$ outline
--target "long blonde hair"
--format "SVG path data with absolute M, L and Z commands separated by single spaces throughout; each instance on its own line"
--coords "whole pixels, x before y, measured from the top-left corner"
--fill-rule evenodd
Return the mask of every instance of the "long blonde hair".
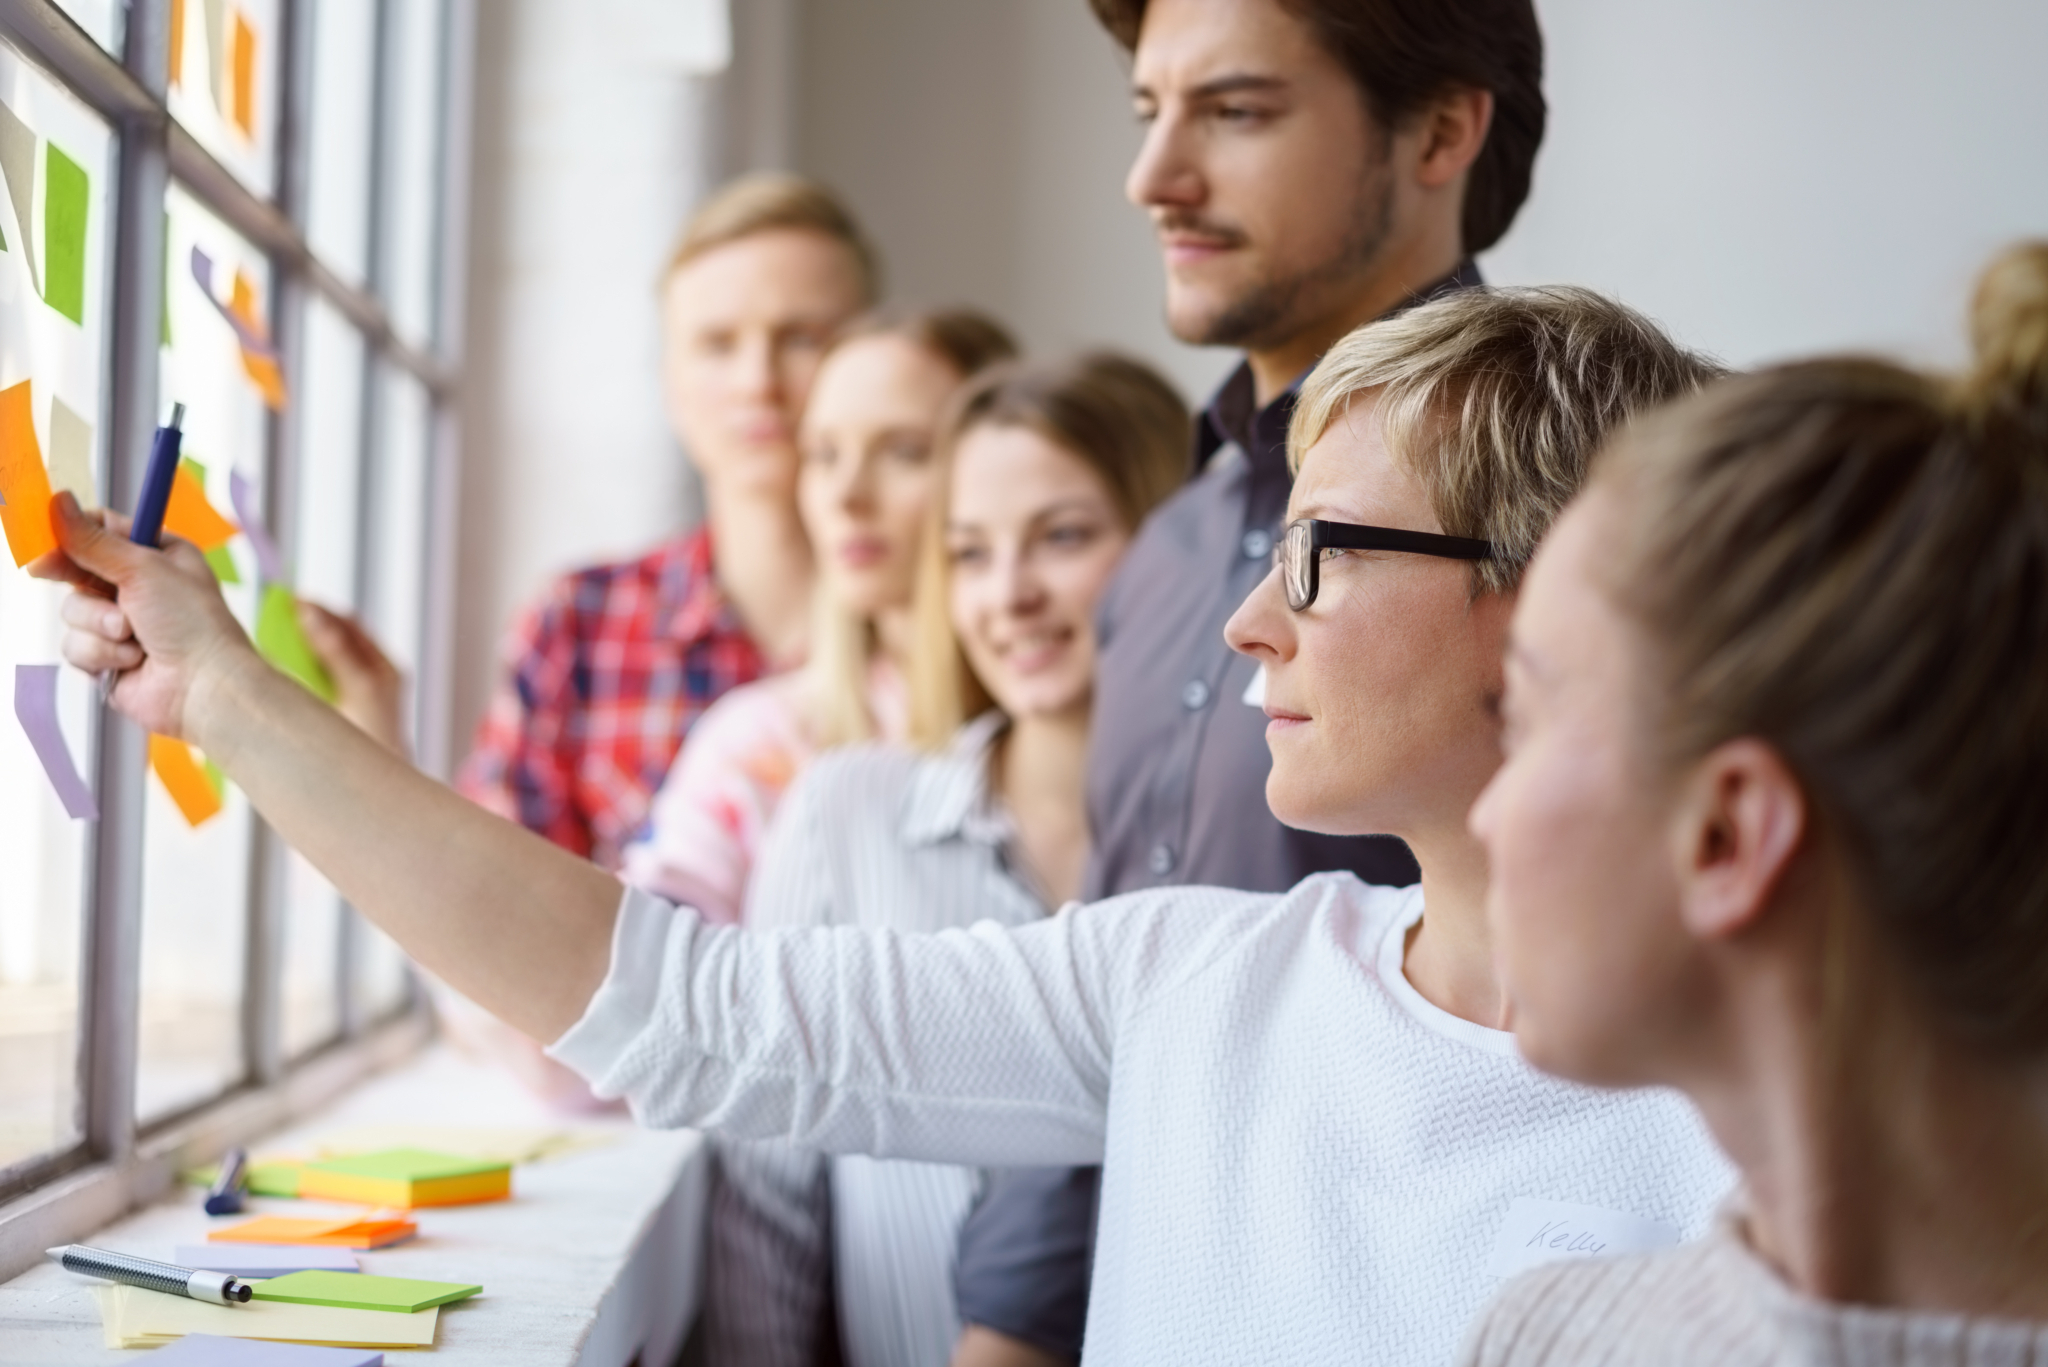
M 836 603 L 820 588 L 812 597 L 812 637 L 804 678 L 805 703 L 813 739 L 822 748 L 870 740 L 878 733 L 870 704 L 871 670 L 878 645 L 872 621 Z M 909 341 L 953 368 L 964 382 L 993 364 L 1016 355 L 1016 345 L 1008 332 L 987 316 L 969 309 L 910 311 L 882 309 L 867 314 L 851 322 L 834 340 L 833 350 L 859 339 L 886 336 Z
M 1185 402 L 1169 382 L 1144 363 L 1115 353 L 1094 352 L 1059 361 L 995 366 L 955 394 L 941 428 L 934 493 L 919 556 L 910 669 L 910 738 L 926 750 L 945 746 L 965 721 L 991 706 L 987 692 L 967 666 L 952 624 L 949 562 L 945 535 L 955 454 L 964 436 L 979 427 L 1008 426 L 1031 429 L 1082 461 L 1103 480 L 1127 529 L 1133 529 L 1186 478 L 1190 467 L 1190 418 Z

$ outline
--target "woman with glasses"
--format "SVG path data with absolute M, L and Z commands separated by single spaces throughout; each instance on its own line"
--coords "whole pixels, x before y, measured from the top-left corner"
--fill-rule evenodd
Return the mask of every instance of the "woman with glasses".
M 1678 1097 L 1602 1092 L 1540 1076 L 1517 1057 L 1487 935 L 1485 860 L 1464 816 L 1499 762 L 1502 639 L 1520 572 L 1604 435 L 1635 413 L 1691 392 L 1713 372 L 1635 313 L 1581 290 L 1474 290 L 1357 331 L 1335 347 L 1304 383 L 1291 448 L 1301 456 L 1291 518 L 1444 538 L 1400 548 L 1344 546 L 1378 531 L 1290 532 L 1279 565 L 1230 622 L 1231 640 L 1264 663 L 1274 762 L 1268 798 L 1282 820 L 1324 831 L 1402 835 L 1421 862 L 1422 884 L 1394 890 L 1322 874 L 1279 896 L 1184 886 L 1134 894 L 1030 923 L 918 934 L 843 927 L 767 933 L 716 927 L 496 825 L 398 766 L 244 648 L 200 556 L 138 549 L 63 505 L 63 558 L 41 568 L 88 586 L 70 605 L 69 657 L 84 669 L 119 668 L 114 703 L 145 724 L 204 746 L 279 829 L 417 957 L 498 1010 L 651 1124 L 690 1125 L 850 1154 L 987 1166 L 1104 1165 L 1086 1353 L 1089 1361 L 1441 1362 L 1499 1278 L 1547 1259 L 1640 1249 L 1704 1232 L 1731 1173 Z M 89 595 L 100 580 L 119 589 L 119 605 Z
M 1607 1363 L 1968 1367 L 2048 1362 L 2048 1118 L 2041 1085 L 2048 1048 L 2048 321 L 2048 241 L 2001 258 L 1980 285 L 1973 322 L 1979 362 L 1960 382 L 1858 357 L 1808 361 L 1726 381 L 1617 442 L 1541 554 L 1515 618 L 1509 668 L 1510 755 L 1472 818 L 1493 857 L 1497 937 L 1523 1050 L 1546 1070 L 1599 1085 L 1676 1087 L 1691 1099 L 1742 1174 L 1742 1190 L 1706 1241 L 1664 1254 L 1538 1271 L 1513 1285 L 1475 1330 L 1465 1361 L 1506 1366 Z

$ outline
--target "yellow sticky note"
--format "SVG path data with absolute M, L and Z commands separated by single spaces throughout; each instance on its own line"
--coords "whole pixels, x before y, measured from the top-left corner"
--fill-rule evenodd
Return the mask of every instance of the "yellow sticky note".
M 189 824 L 196 827 L 218 814 L 223 806 L 222 797 L 213 787 L 191 748 L 182 741 L 152 734 L 149 741 L 150 765 Z
M 175 476 L 163 523 L 163 531 L 183 538 L 203 551 L 223 545 L 238 533 L 238 527 L 219 513 L 207 500 L 203 486 L 191 469 L 181 465 Z
M 0 521 L 16 566 L 24 565 L 58 548 L 49 516 L 52 490 L 33 425 L 30 381 L 24 380 L 0 392 L 0 500 Z
M 438 1322 L 438 1306 L 409 1313 L 255 1300 L 236 1306 L 222 1306 L 121 1284 L 100 1299 L 107 1342 L 125 1347 L 153 1346 L 194 1332 L 230 1337 L 370 1348 L 432 1347 Z

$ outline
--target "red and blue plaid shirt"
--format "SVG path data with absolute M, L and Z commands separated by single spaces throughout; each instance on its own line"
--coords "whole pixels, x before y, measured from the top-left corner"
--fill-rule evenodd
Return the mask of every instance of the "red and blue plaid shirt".
M 668 543 L 637 561 L 592 567 L 566 576 L 519 621 L 504 651 L 505 680 L 494 696 L 457 782 L 461 791 L 487 808 L 613 871 L 698 716 L 724 692 L 763 674 L 763 657 L 715 583 L 709 531 L 701 529 Z

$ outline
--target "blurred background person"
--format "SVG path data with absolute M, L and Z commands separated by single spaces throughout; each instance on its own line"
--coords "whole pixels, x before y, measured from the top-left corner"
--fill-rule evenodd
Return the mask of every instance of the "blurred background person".
M 670 424 L 704 481 L 705 521 L 635 560 L 589 567 L 563 577 L 520 619 L 503 649 L 504 674 L 457 781 L 465 795 L 612 871 L 698 717 L 728 689 L 805 658 L 813 566 L 796 507 L 797 426 L 807 395 L 834 333 L 877 297 L 879 267 L 865 237 L 845 207 L 819 185 L 785 175 L 756 175 L 735 181 L 710 198 L 688 223 L 662 277 L 663 391 Z

